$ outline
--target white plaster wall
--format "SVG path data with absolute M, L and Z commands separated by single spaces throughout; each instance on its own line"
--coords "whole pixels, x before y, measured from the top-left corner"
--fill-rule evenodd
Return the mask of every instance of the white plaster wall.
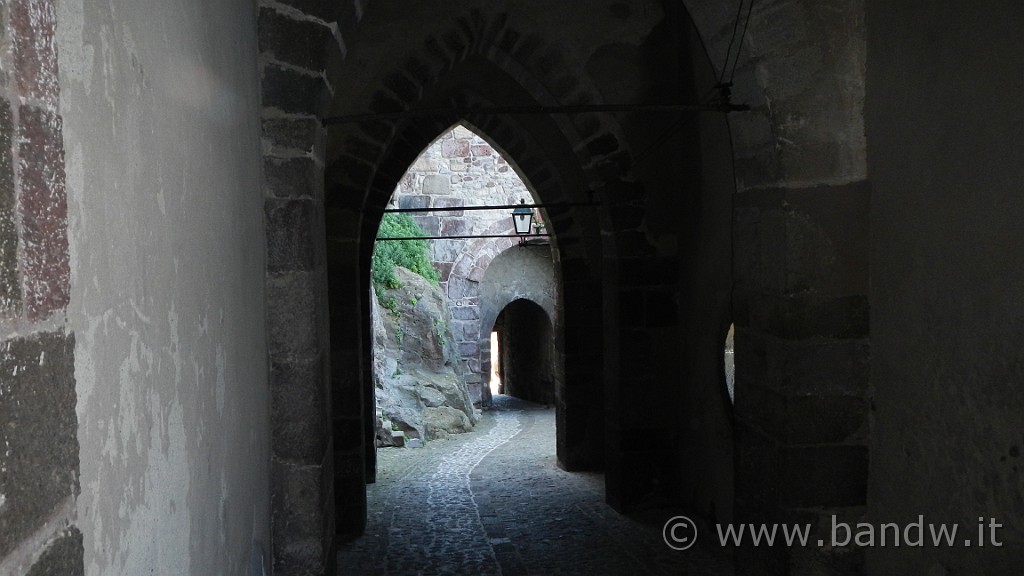
M 75 334 L 82 491 L 76 509 L 84 537 L 86 574 L 248 574 L 254 543 L 269 551 L 269 428 L 263 296 L 264 249 L 260 171 L 255 8 L 251 0 L 183 0 L 176 2 L 125 0 L 61 0 L 58 9 L 58 40 L 66 143 L 73 295 L 67 318 Z

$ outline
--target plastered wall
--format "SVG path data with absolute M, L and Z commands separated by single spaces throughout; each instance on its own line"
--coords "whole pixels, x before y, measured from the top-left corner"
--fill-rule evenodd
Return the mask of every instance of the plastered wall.
M 255 7 L 248 1 L 168 3 L 66 1 L 57 2 L 57 35 L 67 168 L 71 285 L 68 324 L 74 329 L 82 490 L 75 506 L 84 544 L 86 574 L 249 574 L 253 556 L 269 548 L 269 438 L 266 346 L 264 336 L 264 256 Z

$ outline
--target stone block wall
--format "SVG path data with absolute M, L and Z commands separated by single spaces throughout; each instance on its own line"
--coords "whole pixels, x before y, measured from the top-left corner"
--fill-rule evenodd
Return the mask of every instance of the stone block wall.
M 55 45 L 56 9 L 51 0 L 17 0 L 0 4 L 0 21 L 5 32 L 0 38 L 0 270 L 0 574 L 48 573 L 83 574 L 83 541 L 74 518 L 74 501 L 80 490 L 74 362 L 74 335 L 68 328 L 65 314 L 70 292 L 70 276 L 62 119 L 60 114 L 57 53 Z
M 749 36 L 763 39 L 748 45 L 750 64 L 740 64 L 741 76 L 756 79 L 770 106 L 738 82 L 736 98 L 751 98 L 752 111 L 729 115 L 736 166 L 737 193 L 734 197 L 733 316 L 735 323 L 735 375 L 736 517 L 745 522 L 806 521 L 816 523 L 833 515 L 857 519 L 864 513 L 869 464 L 870 356 L 868 233 L 871 202 L 866 176 L 863 112 L 865 40 L 862 2 L 851 2 L 840 10 L 826 11 L 817 3 L 795 0 L 776 11 L 760 6 L 753 10 Z M 836 574 L 857 574 L 864 559 L 858 549 L 738 549 L 737 570 L 763 574 L 799 573 L 808 565 L 829 565 Z M 793 74 L 792 60 L 809 51 L 822 54 L 821 62 Z
M 402 178 L 392 198 L 391 208 L 441 208 L 471 205 L 509 205 L 524 200 L 529 204 L 534 202 L 529 190 L 512 166 L 485 140 L 465 126 L 460 125 L 443 134 L 420 155 Z M 467 379 L 474 402 L 485 401 L 490 351 L 480 344 L 489 336 L 481 333 L 481 283 L 492 260 L 500 253 L 519 241 L 513 238 L 431 240 L 431 257 L 435 266 L 441 273 L 440 281 L 453 318 L 452 329 L 469 372 Z M 429 235 L 453 236 L 464 235 L 515 235 L 510 210 L 457 211 L 414 214 L 414 218 Z
M 331 93 L 323 73 L 330 60 L 341 58 L 341 36 L 332 14 L 318 14 L 316 3 L 290 6 L 268 1 L 260 3 L 258 27 L 263 100 L 262 123 L 265 222 L 267 229 L 267 319 L 271 384 L 273 562 L 276 574 L 304 574 L 331 571 L 335 533 L 344 530 L 344 522 L 351 520 L 359 528 L 366 511 L 360 497 L 364 485 L 363 444 L 357 423 L 362 415 L 359 389 L 332 395 L 324 215 L 324 129 L 320 122 Z M 331 431 L 340 425 L 354 430 L 351 445 L 340 446 Z M 354 501 L 335 501 L 339 488 Z

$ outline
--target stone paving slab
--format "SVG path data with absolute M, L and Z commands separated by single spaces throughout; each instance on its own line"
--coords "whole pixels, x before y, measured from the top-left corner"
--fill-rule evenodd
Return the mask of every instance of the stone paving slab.
M 695 574 L 701 576 L 732 575 L 732 562 L 718 551 L 697 547 L 681 552 L 669 549 L 661 538 L 662 519 L 656 514 L 646 514 L 644 521 L 620 515 L 603 503 L 603 475 L 590 473 L 568 473 L 557 467 L 554 451 L 554 410 L 504 397 L 496 397 L 494 410 L 489 411 L 474 432 L 428 443 L 421 449 L 382 449 L 378 454 L 378 483 L 368 486 L 368 525 L 363 538 L 340 546 L 338 557 L 339 574 L 367 575 L 493 575 L 514 576 Z

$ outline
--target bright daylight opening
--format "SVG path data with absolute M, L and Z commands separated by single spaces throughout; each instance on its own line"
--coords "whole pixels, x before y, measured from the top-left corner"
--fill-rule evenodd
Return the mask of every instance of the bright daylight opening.
M 484 139 L 463 124 L 444 132 L 412 163 L 394 191 L 379 229 L 373 255 L 372 274 L 375 305 L 374 368 L 378 446 L 408 446 L 411 438 L 414 445 L 472 431 L 500 386 L 495 375 L 499 350 L 488 327 L 480 325 L 487 305 L 481 289 L 486 271 L 497 256 L 521 242 L 513 227 L 512 206 L 535 204 L 529 188 L 506 159 Z M 495 206 L 485 210 L 465 210 L 472 206 Z
M 499 358 L 500 356 L 498 335 L 496 331 L 492 331 L 490 335 L 490 356 L 491 368 L 490 373 L 489 386 L 492 396 L 499 394 L 501 390 L 501 382 L 499 372 Z

